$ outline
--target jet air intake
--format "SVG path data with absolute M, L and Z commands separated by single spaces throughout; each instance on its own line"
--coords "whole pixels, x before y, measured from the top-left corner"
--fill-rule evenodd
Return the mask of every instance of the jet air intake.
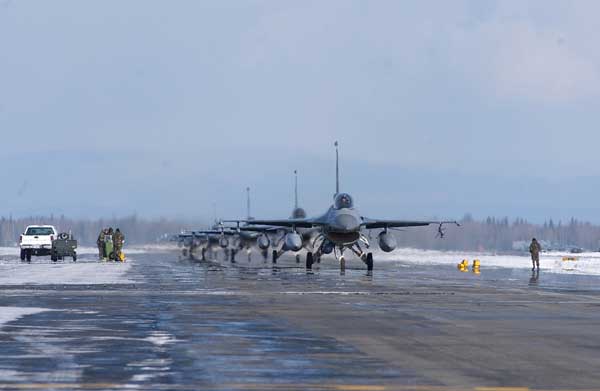
M 229 240 L 225 237 L 221 237 L 219 240 L 219 246 L 222 248 L 227 248 L 229 245 Z
M 258 245 L 259 249 L 264 250 L 268 249 L 270 245 L 270 241 L 267 235 L 263 234 L 261 234 L 257 239 L 257 247 Z
M 324 254 L 330 254 L 332 253 L 334 249 L 334 245 L 333 243 L 329 241 L 325 241 L 321 247 L 321 252 Z
M 381 250 L 385 252 L 390 252 L 394 250 L 397 246 L 397 242 L 395 236 L 389 232 L 383 231 L 378 236 L 378 243 Z
M 302 245 L 302 239 L 299 234 L 295 232 L 291 232 L 291 233 L 286 234 L 284 244 L 286 250 L 295 252 L 300 250 L 303 246 Z

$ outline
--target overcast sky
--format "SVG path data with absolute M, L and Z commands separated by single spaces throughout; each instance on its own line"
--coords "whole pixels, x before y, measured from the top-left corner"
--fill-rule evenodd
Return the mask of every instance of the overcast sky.
M 220 217 L 242 217 L 245 212 L 245 187 L 252 187 L 254 216 L 287 217 L 292 210 L 292 170 L 300 170 L 300 202 L 312 216 L 327 209 L 334 189 L 333 141 L 340 140 L 342 163 L 342 189 L 351 193 L 364 216 L 395 218 L 461 217 L 468 211 L 476 216 L 522 216 L 534 220 L 576 218 L 600 222 L 600 128 L 600 53 L 598 49 L 600 1 L 495 1 L 491 0 L 415 1 L 241 1 L 86 1 L 0 0 L 0 215 L 59 214 L 88 217 L 117 216 L 135 212 L 143 216 L 211 217 L 214 203 Z

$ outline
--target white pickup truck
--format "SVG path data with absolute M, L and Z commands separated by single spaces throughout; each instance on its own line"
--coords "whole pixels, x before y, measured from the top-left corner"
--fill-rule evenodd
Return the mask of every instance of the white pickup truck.
M 26 260 L 31 261 L 32 255 L 39 256 L 47 256 L 51 255 L 52 243 L 57 237 L 57 231 L 55 227 L 50 225 L 31 225 L 26 228 L 24 233 L 20 237 L 20 257 L 22 261 Z

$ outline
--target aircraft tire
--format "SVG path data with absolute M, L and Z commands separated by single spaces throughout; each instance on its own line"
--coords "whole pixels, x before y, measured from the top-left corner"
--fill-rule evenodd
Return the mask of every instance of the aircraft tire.
M 277 251 L 275 250 L 273 250 L 272 255 L 272 263 L 275 264 L 277 263 Z
M 368 272 L 373 270 L 373 255 L 372 253 L 368 253 L 367 256 L 365 263 L 366 263 Z
M 308 252 L 306 258 L 306 269 L 312 269 L 312 266 L 314 262 L 314 260 L 312 252 Z
M 296 257 L 296 263 L 300 263 L 300 255 L 298 254 L 297 253 L 295 259 Z

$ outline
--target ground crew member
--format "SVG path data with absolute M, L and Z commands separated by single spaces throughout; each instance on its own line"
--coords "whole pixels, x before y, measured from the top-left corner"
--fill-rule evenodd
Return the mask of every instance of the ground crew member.
M 541 246 L 538 241 L 534 238 L 533 238 L 529 248 L 529 250 L 531 254 L 532 263 L 533 265 L 532 270 L 536 270 L 536 265 L 538 270 L 539 270 L 539 253 L 542 251 Z
M 99 253 L 99 259 L 101 260 L 105 258 L 106 257 L 105 252 L 105 229 L 102 229 L 98 237 L 97 242 L 98 249 Z
M 120 261 L 121 259 L 121 254 L 123 247 L 125 239 L 124 235 L 122 233 L 119 228 L 117 228 L 113 236 L 114 251 L 115 255 L 115 260 Z
M 113 235 L 113 231 L 112 227 L 110 228 L 109 228 L 106 235 L 105 236 L 105 256 L 110 260 L 114 255 L 113 251 L 114 251 Z

